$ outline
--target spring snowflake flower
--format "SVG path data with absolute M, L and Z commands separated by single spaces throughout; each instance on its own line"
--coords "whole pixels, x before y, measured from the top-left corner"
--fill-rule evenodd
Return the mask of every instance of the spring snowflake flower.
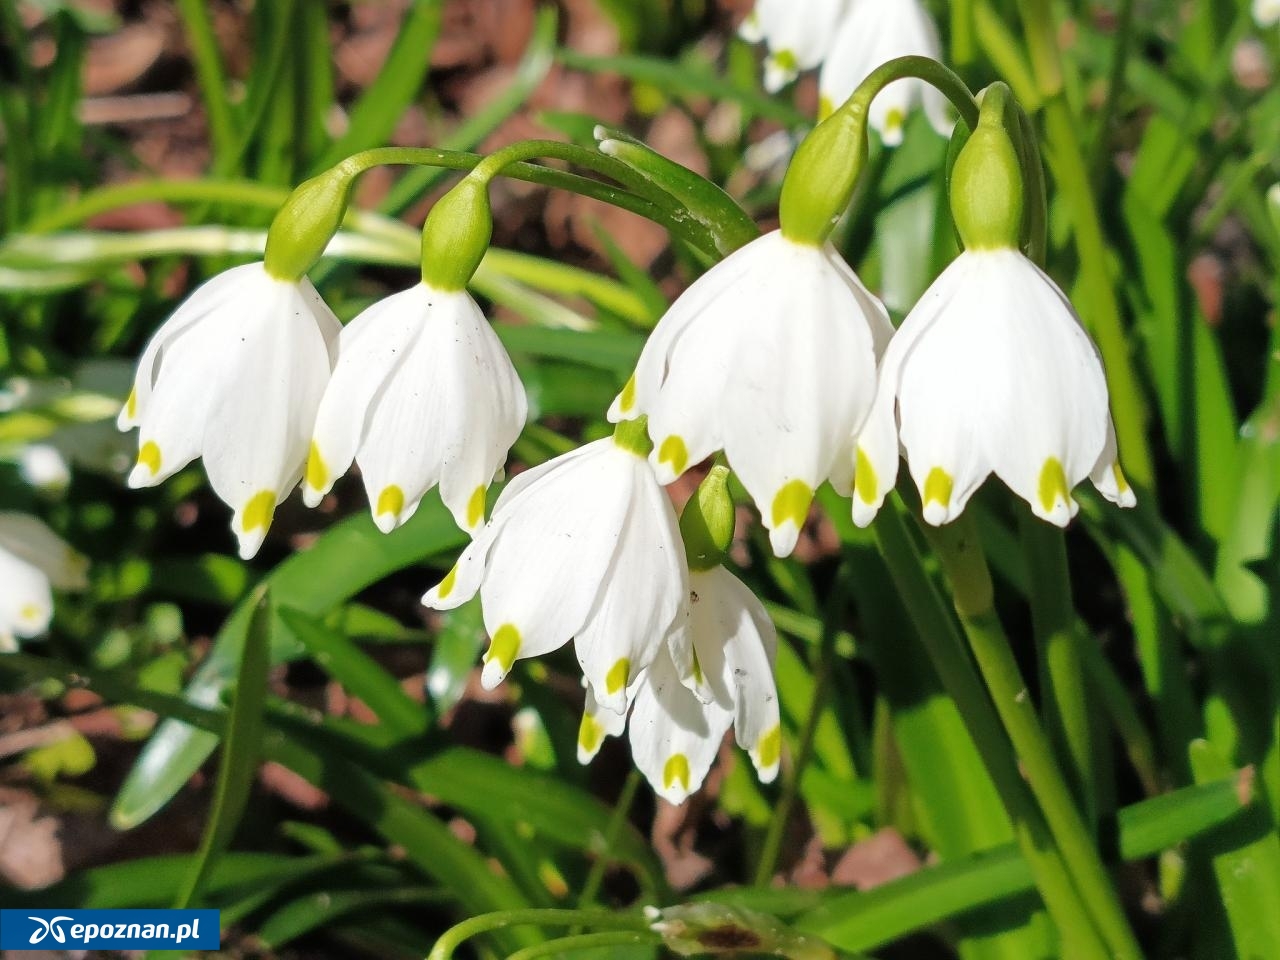
M 700 788 L 731 725 L 739 745 L 747 751 L 763 783 L 776 778 L 781 755 L 780 715 L 773 671 L 777 632 L 758 598 L 730 572 L 718 566 L 706 571 L 694 571 L 690 578 L 692 609 L 689 629 L 664 646 L 639 680 L 630 717 L 630 741 L 634 760 L 659 795 L 677 805 Z M 623 730 L 623 717 L 600 708 L 589 685 L 579 734 L 578 755 L 580 762 L 590 762 L 607 736 L 619 736 Z M 677 659 L 686 664 L 684 671 L 677 667 Z
M 1260 27 L 1265 28 L 1274 26 L 1280 22 L 1280 0 L 1253 0 L 1252 7 L 1252 14 L 1256 24 Z
M 770 50 L 764 65 L 764 88 L 770 92 L 778 92 L 802 71 L 817 67 L 828 54 L 836 27 L 848 4 L 848 0 L 757 0 L 753 11 L 744 21 L 739 32 L 750 43 L 765 42 Z
M 874 397 L 876 360 L 893 334 L 886 311 L 829 243 L 818 246 L 792 242 L 776 230 L 742 247 L 699 278 L 669 309 L 644 347 L 634 376 L 609 410 L 612 422 L 647 415 L 655 449 L 650 458 L 662 484 L 668 483 L 718 449 L 724 450 L 733 468 L 759 508 L 776 554 L 784 557 L 793 550 L 816 488 L 827 478 L 847 495 L 852 473 L 852 438 L 863 421 Z
M 630 446 L 620 429 L 618 436 L 598 440 L 515 477 L 501 493 L 488 524 L 480 530 L 447 577 L 423 597 L 423 604 L 436 609 L 453 609 L 479 591 L 491 643 L 485 655 L 481 683 L 490 690 L 504 679 L 516 659 L 546 654 L 573 638 L 580 666 L 607 709 L 622 715 L 629 701 L 628 685 L 649 664 L 668 635 L 686 628 L 689 575 L 673 506 L 639 451 Z
M 1002 248 L 963 252 L 938 278 L 907 317 L 883 357 L 875 405 L 858 439 L 853 518 L 861 527 L 869 523 L 896 482 L 900 442 L 921 495 L 926 522 L 939 526 L 956 518 L 984 479 L 993 471 L 1043 519 L 1064 527 L 1079 509 L 1070 491 L 1087 476 L 1104 496 L 1123 507 L 1136 502 L 1119 466 L 1103 367 L 1098 353 L 1064 294 L 1050 278 L 1018 250 Z
M 29 638 L 42 634 L 48 627 L 53 611 L 52 590 L 77 590 L 86 587 L 87 561 L 36 517 L 19 513 L 0 512 L 0 651 L 16 650 L 16 637 Z
M 937 29 L 920 0 L 856 0 L 839 24 L 819 75 L 820 115 L 824 118 L 848 98 L 874 69 L 890 60 L 903 56 L 914 55 L 941 60 L 941 49 Z M 931 123 L 944 136 L 949 136 L 953 125 L 948 115 L 945 97 L 933 86 L 913 77 L 893 81 L 874 98 L 869 109 L 868 120 L 887 146 L 901 144 L 906 117 L 913 108 L 922 104 Z
M 127 481 L 132 488 L 155 486 L 201 455 L 214 492 L 234 510 L 233 526 L 243 559 L 253 558 L 263 541 L 276 508 L 302 476 L 315 415 L 332 368 L 340 324 L 307 279 L 292 282 L 273 278 L 259 262 L 226 270 L 200 286 L 156 332 L 139 361 L 133 389 L 117 420 L 120 430 L 140 426 L 138 461 Z
M 414 514 L 423 495 L 436 485 L 460 527 L 473 532 L 483 522 L 486 490 L 524 426 L 527 413 L 526 395 L 508 355 L 473 299 L 464 291 L 442 291 L 422 283 L 370 306 L 343 329 L 339 342 L 339 359 L 319 407 L 305 478 L 304 500 L 314 507 L 353 461 L 358 460 L 377 526 L 386 533 Z

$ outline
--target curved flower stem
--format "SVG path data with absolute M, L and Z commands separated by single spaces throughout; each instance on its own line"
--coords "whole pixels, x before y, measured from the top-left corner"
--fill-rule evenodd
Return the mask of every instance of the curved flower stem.
M 487 179 L 500 174 L 515 179 L 577 193 L 627 210 L 671 228 L 672 209 L 655 202 L 652 189 L 646 195 L 627 189 L 623 189 L 572 173 L 526 162 L 526 158 L 545 157 L 567 160 L 610 177 L 629 188 L 633 184 L 647 188 L 643 180 L 622 164 L 597 152 L 554 141 L 523 141 L 488 156 L 433 148 L 389 147 L 373 148 L 353 155 L 338 164 L 354 175 L 380 165 L 423 165 L 479 173 Z M 517 155 L 514 148 L 525 148 Z
M 602 847 L 592 864 L 578 899 L 579 906 L 584 908 L 594 901 L 602 883 L 605 873 L 611 861 L 611 855 L 628 816 L 642 777 L 638 770 L 633 769 L 628 773 L 603 837 Z
M 754 878 L 754 885 L 758 887 L 768 886 L 776 868 L 787 823 L 799 792 L 803 772 L 813 754 L 814 743 L 829 689 L 838 619 L 848 604 L 850 568 L 846 560 L 837 572 L 834 588 L 824 612 L 819 648 L 813 671 L 814 682 L 811 704 L 801 734 L 794 761 L 785 781 L 768 826 Z
M 871 72 L 842 106 L 841 110 L 859 105 L 865 109 L 882 89 L 896 80 L 907 78 L 915 78 L 930 84 L 942 93 L 953 105 L 970 131 L 977 126 L 979 108 L 974 96 L 962 79 L 953 71 L 938 61 L 927 57 L 913 55 L 896 58 L 881 65 Z
M 438 938 L 426 960 L 448 960 L 465 940 L 482 933 L 515 925 L 532 925 L 566 927 L 577 925 L 615 931 L 628 931 L 638 933 L 649 933 L 649 925 L 642 916 L 606 910 L 579 910 L 548 908 L 530 908 L 477 915 L 453 926 Z
M 1079 892 L 1111 955 L 1118 960 L 1140 960 L 1142 955 L 1107 872 L 1056 763 L 1001 624 L 994 608 L 990 575 L 973 518 L 967 512 L 947 527 L 929 528 L 926 533 L 942 563 L 952 587 L 955 604 L 970 647 L 1032 791 L 1040 807 Z
M 627 932 L 603 932 L 574 935 L 523 948 L 509 955 L 508 960 L 534 960 L 539 957 L 558 955 L 574 950 L 601 949 L 661 943 L 661 938 L 658 934 L 631 931 Z
M 1150 488 L 1154 480 L 1154 468 L 1146 428 L 1146 407 L 1130 355 L 1119 304 L 1111 280 L 1106 240 L 1075 120 L 1063 89 L 1062 62 L 1048 0 L 1019 0 L 1018 4 L 1042 102 L 1048 157 L 1066 206 L 1073 212 L 1074 237 L 1080 262 L 1079 293 L 1082 316 L 1094 335 L 1103 356 L 1118 442 L 1126 472 L 1136 486 Z
M 1019 847 L 1030 868 L 1043 901 L 1063 939 L 1062 955 L 1074 958 L 1105 958 L 1110 956 L 1074 882 L 1061 852 L 1024 780 L 999 717 L 975 669 L 951 615 L 925 569 L 905 523 L 903 507 L 892 499 L 878 516 L 873 528 L 890 574 L 945 689 L 957 705 L 1011 821 Z M 982 594 L 983 585 L 979 580 L 970 593 Z

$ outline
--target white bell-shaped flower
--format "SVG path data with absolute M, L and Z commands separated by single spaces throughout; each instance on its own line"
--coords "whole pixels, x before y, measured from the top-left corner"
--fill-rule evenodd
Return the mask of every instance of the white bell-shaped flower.
M 464 291 L 442 291 L 422 283 L 373 304 L 343 328 L 339 341 L 339 358 L 319 408 L 305 476 L 304 500 L 314 507 L 355 459 L 359 464 L 376 524 L 387 533 L 414 514 L 424 494 L 439 483 L 442 497 L 460 527 L 471 533 L 483 522 L 486 490 L 522 429 L 528 412 L 525 392 L 508 355 L 474 300 Z
M 642 456 L 616 436 L 595 441 L 515 477 L 501 493 L 488 524 L 478 532 L 447 577 L 422 598 L 425 606 L 451 610 L 479 591 L 490 645 L 484 656 L 482 684 L 490 690 L 504 679 L 516 659 L 547 654 L 573 638 L 579 663 L 605 708 L 623 714 L 629 701 L 627 688 L 671 633 L 686 629 L 688 602 L 688 569 L 674 509 Z
M 776 778 L 781 755 L 780 713 L 773 671 L 777 632 L 757 597 L 728 570 L 719 567 L 690 573 L 691 618 L 689 630 L 664 646 L 637 684 L 630 720 L 630 741 L 634 761 L 658 794 L 677 805 L 700 788 L 731 724 L 738 744 L 747 751 L 763 783 Z M 622 718 L 598 708 L 590 686 L 579 731 L 578 757 L 584 764 L 596 754 L 604 738 L 622 733 Z
M 776 555 L 787 556 L 794 548 L 816 488 L 826 479 L 847 495 L 852 475 L 852 441 L 874 398 L 876 360 L 893 334 L 887 313 L 830 244 L 814 246 L 793 242 L 776 230 L 746 245 L 706 272 L 673 304 L 646 343 L 632 379 L 608 411 L 612 422 L 648 414 L 650 434 L 656 446 L 650 458 L 662 484 L 670 481 L 720 448 L 759 508 Z
M 1252 0 L 1252 15 L 1255 22 L 1259 27 L 1266 28 L 1274 26 L 1280 22 L 1280 0 Z
M 764 88 L 770 92 L 776 92 L 795 79 L 799 72 L 817 67 L 828 54 L 837 25 L 849 4 L 848 0 L 756 0 L 754 8 L 741 25 L 739 34 L 750 43 L 765 42 L 770 51 L 764 63 Z
M 912 55 L 941 60 L 941 48 L 937 28 L 920 0 L 856 0 L 841 21 L 819 73 L 820 114 L 823 118 L 842 104 L 875 69 L 892 59 Z M 867 119 L 886 145 L 895 146 L 902 142 L 904 124 L 909 111 L 922 104 L 931 123 L 944 136 L 949 136 L 953 125 L 944 96 L 933 86 L 915 78 L 903 78 L 890 83 L 872 100 Z
M 48 627 L 53 611 L 52 590 L 77 590 L 86 587 L 87 560 L 36 517 L 21 513 L 3 512 L 0 516 L 0 651 L 13 651 L 16 647 L 16 638 L 30 638 L 44 632 Z
M 986 477 L 993 471 L 1042 518 L 1064 527 L 1079 509 L 1070 491 L 1087 476 L 1105 497 L 1122 506 L 1132 506 L 1136 500 L 1120 469 L 1101 358 L 1066 296 L 1049 277 L 1017 249 L 988 249 L 962 253 L 936 280 L 902 324 L 882 359 L 876 403 L 858 438 L 853 518 L 861 527 L 869 523 L 896 482 L 900 442 L 921 495 L 925 521 L 938 526 L 954 520 Z
M 117 420 L 120 430 L 140 426 L 138 462 L 127 479 L 131 488 L 155 486 L 200 455 L 214 492 L 234 510 L 233 528 L 243 559 L 256 555 L 278 506 L 302 476 L 315 416 L 335 358 L 340 324 L 307 279 L 293 282 L 273 278 L 259 262 L 226 270 L 199 287 L 156 332 L 142 354 L 131 393 Z

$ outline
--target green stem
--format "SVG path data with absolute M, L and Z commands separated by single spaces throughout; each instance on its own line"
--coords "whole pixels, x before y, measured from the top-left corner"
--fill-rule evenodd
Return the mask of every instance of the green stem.
M 964 69 L 971 64 L 975 56 L 973 0 L 950 0 L 950 60 L 958 69 Z
M 979 109 L 977 102 L 966 84 L 955 72 L 936 60 L 920 56 L 905 56 L 890 60 L 873 70 L 839 109 L 843 110 L 857 104 L 866 107 L 884 87 L 897 80 L 907 78 L 919 79 L 933 86 L 949 100 L 958 112 L 961 119 L 970 130 L 975 129 L 978 121 Z
M 235 128 L 229 103 L 226 96 L 226 81 L 216 39 L 204 0 L 178 0 L 177 8 L 185 29 L 199 86 L 203 95 L 208 120 L 209 134 L 215 158 L 226 157 L 235 140 Z
M 578 901 L 579 907 L 583 909 L 594 901 L 603 881 L 606 870 L 612 861 L 611 855 L 627 819 L 642 777 L 638 770 L 632 769 L 628 774 L 616 803 L 602 841 L 602 845 L 595 858 L 583 885 Z
M 1105 958 L 1108 954 L 1041 813 L 1026 786 L 1005 733 L 943 600 L 929 577 L 905 523 L 903 507 L 891 500 L 878 516 L 873 528 L 893 581 L 942 682 L 961 713 L 1010 818 L 1020 848 L 1030 868 L 1038 890 L 1063 939 L 1063 955 L 1075 958 Z
M 1082 646 L 1090 640 L 1077 630 L 1064 540 L 1061 531 L 1023 511 L 1020 521 L 1023 552 L 1029 574 L 1033 629 L 1039 653 L 1045 724 L 1066 772 L 1073 796 L 1088 825 L 1097 823 L 1097 786 L 1093 773 L 1093 729 Z
M 1064 92 L 1062 62 L 1048 0 L 1020 0 L 1019 5 L 1042 103 L 1049 161 L 1067 208 L 1073 212 L 1075 242 L 1080 263 L 1079 285 L 1082 317 L 1096 339 L 1104 360 L 1117 437 L 1126 472 L 1136 486 L 1151 488 L 1155 470 L 1146 429 L 1146 409 L 1131 356 L 1119 305 L 1111 280 L 1108 249 L 1078 133 L 1078 125 Z
M 968 512 L 944 528 L 930 528 L 927 532 L 951 583 L 956 608 L 972 651 L 1031 790 L 1035 796 L 1078 890 L 1112 957 L 1122 960 L 1139 960 L 1142 956 L 1112 883 L 1059 770 L 993 604 L 991 580 L 975 524 Z
M 523 948 L 509 955 L 508 960 L 534 960 L 539 957 L 558 955 L 576 950 L 599 949 L 607 949 L 660 943 L 661 939 L 657 934 L 631 931 L 629 932 L 603 932 L 574 935 Z
M 468 939 L 479 934 L 516 925 L 533 925 L 563 927 L 578 925 L 618 931 L 649 932 L 649 926 L 643 917 L 606 910 L 581 910 L 546 908 L 530 908 L 482 914 L 470 918 L 450 928 L 436 941 L 426 960 L 449 960 L 458 946 Z
M 1092 181 L 1097 184 L 1109 158 L 1110 134 L 1117 110 L 1119 100 L 1124 88 L 1126 67 L 1133 43 L 1134 0 L 1120 0 L 1117 15 L 1116 30 L 1105 96 L 1094 125 L 1090 168 Z
M 838 621 L 847 604 L 849 575 L 848 563 L 841 566 L 834 581 L 836 585 L 823 616 L 822 630 L 813 671 L 814 682 L 811 702 L 791 769 L 785 777 L 782 792 L 770 818 L 755 875 L 754 884 L 759 887 L 769 886 L 779 858 L 788 820 L 797 799 L 804 771 L 813 755 L 815 738 L 823 713 L 830 684 Z

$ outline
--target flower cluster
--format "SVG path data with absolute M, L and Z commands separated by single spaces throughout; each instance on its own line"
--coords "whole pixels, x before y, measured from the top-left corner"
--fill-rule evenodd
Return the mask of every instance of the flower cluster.
M 312 507 L 354 461 L 360 466 L 375 522 L 386 533 L 409 518 L 432 486 L 472 540 L 450 572 L 422 598 L 427 607 L 448 611 L 478 595 L 489 639 L 480 679 L 488 690 L 503 682 L 518 659 L 545 655 L 572 641 L 587 689 L 577 751 L 583 763 L 628 727 L 633 758 L 660 795 L 677 804 L 700 787 L 731 726 L 763 781 L 777 776 L 784 749 L 773 669 L 776 633 L 759 599 L 723 565 L 734 527 L 730 469 L 757 507 L 776 556 L 792 554 L 822 483 L 851 498 L 854 522 L 868 525 L 894 488 L 903 454 L 930 524 L 953 522 L 985 478 L 994 472 L 1043 519 L 1064 527 L 1078 510 L 1072 492 L 1087 476 L 1107 499 L 1127 507 L 1136 500 L 1120 468 L 1101 358 L 1064 293 L 1023 251 L 1026 147 L 1018 112 L 1003 84 L 989 88 L 950 175 L 951 213 L 964 248 L 895 331 L 886 310 L 826 238 L 856 185 L 870 114 L 862 110 L 884 73 L 816 128 L 797 152 L 782 188 L 779 228 L 741 246 L 694 282 L 661 318 L 608 414 L 614 433 L 519 474 L 505 486 L 485 523 L 486 492 L 525 423 L 527 402 L 511 361 L 465 288 L 490 239 L 487 180 L 501 165 L 491 156 L 434 208 L 424 229 L 424 282 L 376 303 L 342 329 L 305 277 L 310 255 L 269 242 L 265 262 L 237 268 L 207 282 L 160 329 L 144 353 L 119 425 L 140 427 L 140 452 L 129 483 L 149 486 L 203 455 L 214 491 L 232 506 L 243 557 L 258 550 L 277 504 L 300 479 Z M 800 67 L 810 63 L 817 19 L 844 17 L 839 31 L 887 56 L 868 36 L 881 0 L 822 0 L 810 22 L 761 0 L 754 23 Z M 722 454 L 679 519 L 663 487 L 716 453 Z M 308 183 L 292 212 L 303 222 L 337 223 L 311 201 L 330 187 Z M 910 0 L 898 26 L 932 38 L 925 15 Z M 886 140 L 900 121 L 881 115 Z
M 485 493 L 526 420 L 526 396 L 508 356 L 468 293 L 420 285 L 374 304 L 343 328 L 307 279 L 280 279 L 259 261 L 218 274 L 195 291 L 151 339 L 138 364 L 134 386 L 117 422 L 122 431 L 139 426 L 139 458 L 127 481 L 132 488 L 156 485 L 200 456 L 214 492 L 234 510 L 233 526 L 243 559 L 256 555 L 279 504 L 302 479 L 306 502 L 314 507 L 353 461 L 359 462 L 377 525 L 387 532 L 411 517 L 425 493 L 437 485 L 460 527 L 473 532 L 484 517 Z
M 795 78 L 799 72 L 819 67 L 820 116 L 824 117 L 846 100 L 877 66 L 898 57 L 913 55 L 937 60 L 942 57 L 937 28 L 920 0 L 771 0 L 758 0 L 739 31 L 746 40 L 765 43 L 769 50 L 764 62 L 764 86 L 774 92 Z M 895 146 L 901 143 L 906 116 L 917 106 L 922 106 L 934 127 L 944 136 L 949 134 L 952 126 L 942 94 L 916 78 L 901 78 L 888 85 L 872 102 L 868 119 L 885 144 Z

